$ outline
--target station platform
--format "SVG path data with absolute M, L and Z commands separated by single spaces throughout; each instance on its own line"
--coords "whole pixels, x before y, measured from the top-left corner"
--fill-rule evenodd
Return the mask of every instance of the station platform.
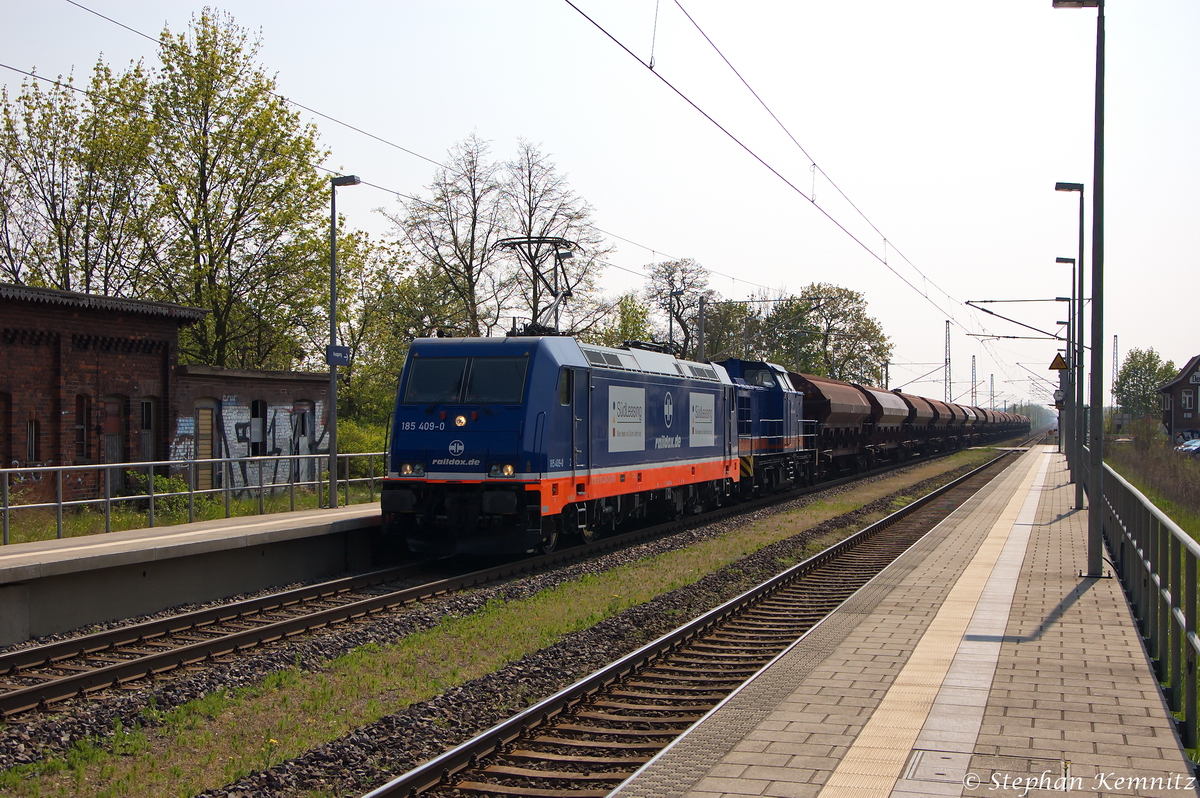
M 346 507 L 246 516 L 0 546 L 0 646 L 110 620 L 157 612 L 180 604 L 203 602 L 230 595 L 369 567 L 370 558 L 369 534 L 380 526 L 379 502 Z
M 1074 487 L 1069 482 L 1063 456 L 1051 446 L 1035 446 L 837 610 L 614 791 L 621 798 L 737 798 L 755 796 L 844 798 L 938 796 L 1046 796 L 1067 793 L 1102 796 L 1196 796 L 1194 767 L 1185 756 L 1118 581 L 1078 576 L 1086 566 L 1087 512 L 1073 510 Z

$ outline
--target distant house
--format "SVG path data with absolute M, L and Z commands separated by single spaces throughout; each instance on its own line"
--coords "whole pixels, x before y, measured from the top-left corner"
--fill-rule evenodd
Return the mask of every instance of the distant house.
M 0 468 L 28 468 L 43 465 L 75 465 L 277 454 L 316 454 L 324 443 L 328 374 L 239 370 L 178 364 L 179 328 L 202 320 L 208 311 L 174 305 L 0 283 Z M 94 491 L 96 480 L 72 479 L 70 492 L 79 495 Z M 205 471 L 197 474 L 198 487 L 215 486 Z M 306 459 L 297 465 L 312 468 Z
M 1162 423 L 1172 439 L 1185 430 L 1200 430 L 1200 418 L 1197 414 L 1197 395 L 1200 390 L 1200 354 L 1190 359 L 1174 379 L 1164 385 L 1159 389 L 1163 396 Z

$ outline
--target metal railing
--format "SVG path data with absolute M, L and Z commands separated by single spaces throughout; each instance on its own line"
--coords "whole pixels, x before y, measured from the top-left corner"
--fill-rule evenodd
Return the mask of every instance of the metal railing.
M 1197 562 L 1200 557 L 1200 545 L 1119 474 L 1105 463 L 1103 478 L 1102 528 L 1107 545 L 1115 560 L 1114 567 L 1122 582 L 1170 710 L 1185 719 L 1179 722 L 1185 748 L 1195 749 L 1200 735 L 1200 720 L 1197 709 L 1197 658 L 1200 654 L 1200 640 L 1197 636 Z
M 256 514 L 264 514 L 266 496 L 288 493 L 288 510 L 296 510 L 296 489 L 314 494 L 320 507 L 328 506 L 329 475 L 327 454 L 308 454 L 55 466 L 0 469 L 0 511 L 3 521 L 3 545 L 9 545 L 13 514 L 33 510 L 54 509 L 57 539 L 63 537 L 65 509 L 102 508 L 106 533 L 112 531 L 113 507 L 135 507 L 147 513 L 149 527 L 154 527 L 167 502 L 174 507 L 170 514 L 182 516 L 182 504 L 186 499 L 187 521 L 195 521 L 198 501 L 202 506 L 221 500 L 226 518 L 230 517 L 234 500 L 255 500 Z M 380 481 L 386 474 L 384 452 L 339 454 L 336 488 L 350 505 L 351 485 L 367 485 L 369 501 L 375 501 Z

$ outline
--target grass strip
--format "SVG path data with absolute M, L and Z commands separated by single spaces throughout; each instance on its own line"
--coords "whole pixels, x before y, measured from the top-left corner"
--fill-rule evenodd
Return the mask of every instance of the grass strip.
M 1136 468 L 1125 462 L 1106 459 L 1106 463 L 1136 488 L 1160 510 L 1196 540 L 1200 540 L 1200 514 L 1190 508 L 1168 498 L 1145 478 Z
M 56 511 L 52 508 L 26 508 L 16 504 L 11 508 L 10 544 L 16 544 L 55 539 L 57 535 Z M 90 507 L 65 508 L 63 516 L 63 538 L 105 534 L 105 520 L 103 510 Z M 147 504 L 146 498 L 122 498 L 114 501 L 110 516 L 111 530 L 118 531 L 149 528 L 148 510 L 136 508 Z M 162 527 L 188 523 L 187 496 L 175 496 L 160 500 L 156 506 L 155 527 Z M 224 499 L 202 495 L 195 498 L 193 515 L 196 522 L 226 518 Z M 292 503 L 287 492 L 264 495 L 263 515 L 291 511 Z M 254 498 L 230 498 L 230 518 L 259 515 L 258 500 Z M 307 490 L 297 490 L 294 499 L 295 511 L 319 509 L 318 494 Z M 372 497 L 368 488 L 356 485 L 351 490 L 349 504 L 368 503 L 379 499 L 378 488 Z M 339 503 L 345 505 L 345 494 L 339 490 Z
M 385 646 L 367 645 L 333 661 L 319 673 L 291 669 L 271 675 L 252 688 L 221 691 L 169 711 L 146 710 L 147 726 L 116 730 L 111 740 L 79 742 L 68 756 L 12 769 L 0 775 L 0 790 L 16 796 L 188 796 L 269 767 L 380 718 L 486 674 L 656 596 L 687 585 L 762 548 L 934 476 L 992 458 L 991 450 L 971 450 L 752 523 L 725 535 L 560 585 L 522 600 L 489 602 L 480 612 L 464 617 L 448 617 L 436 626 Z M 893 503 L 898 508 L 909 501 L 904 497 Z M 823 547 L 813 542 L 811 553 Z

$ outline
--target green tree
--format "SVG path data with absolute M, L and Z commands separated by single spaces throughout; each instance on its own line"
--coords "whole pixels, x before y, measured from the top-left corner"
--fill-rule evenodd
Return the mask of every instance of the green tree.
M 731 358 L 740 358 L 748 355 L 751 331 L 757 329 L 759 322 L 758 305 L 737 301 L 727 301 L 714 291 L 710 289 L 705 292 L 704 345 L 706 359 L 716 361 Z
M 653 332 L 650 325 L 650 308 L 634 293 L 628 293 L 619 297 L 604 322 L 593 327 L 579 336 L 584 341 L 610 347 L 618 347 L 627 341 L 647 341 L 653 338 Z
M 756 337 L 757 345 L 763 359 L 784 365 L 797 372 L 822 374 L 826 373 L 827 367 L 819 336 L 816 328 L 818 321 L 813 309 L 820 305 L 820 300 L 812 296 L 800 297 L 788 295 L 770 304 L 769 310 L 758 326 Z
M 1126 355 L 1117 376 L 1114 392 L 1117 402 L 1122 411 L 1136 416 L 1155 415 L 1160 411 L 1162 399 L 1158 389 L 1177 375 L 1178 370 L 1172 361 L 1163 362 L 1160 356 L 1152 346 L 1147 349 L 1132 348 Z
M 346 387 L 339 394 L 339 403 L 346 416 L 371 424 L 385 422 L 394 402 L 397 379 L 403 364 L 409 338 L 398 338 L 394 333 L 396 302 L 395 286 L 403 284 L 408 264 L 407 254 L 397 242 L 375 242 L 364 232 L 352 232 L 340 236 L 338 250 L 339 280 L 338 340 L 350 349 L 350 363 L 338 372 Z M 326 339 L 322 337 L 312 343 L 312 351 L 317 351 Z
M 569 332 L 579 332 L 597 324 L 614 306 L 600 298 L 597 283 L 603 268 L 602 259 L 612 251 L 593 223 L 591 206 L 574 192 L 556 166 L 536 145 L 522 139 L 518 143 L 518 155 L 505 164 L 502 186 L 505 224 L 508 236 L 544 239 L 560 238 L 572 243 L 571 257 L 558 257 L 561 248 L 547 243 L 522 245 L 508 248 L 518 267 L 516 277 L 518 289 L 514 297 L 513 308 L 531 320 Z M 552 316 L 556 290 L 567 294 Z
M 405 203 L 403 216 L 388 216 L 405 237 L 417 259 L 430 267 L 462 309 L 462 314 L 452 314 L 460 318 L 463 326 L 453 332 L 463 335 L 489 335 L 502 327 L 502 311 L 516 291 L 516 280 L 495 245 L 505 234 L 503 197 L 498 166 L 488 160 L 488 144 L 473 135 L 451 149 L 448 165 L 439 169 L 428 188 L 430 199 L 414 199 Z
M 818 348 L 817 373 L 840 380 L 880 386 L 883 381 L 883 367 L 891 358 L 893 346 L 877 321 L 866 314 L 866 298 L 860 292 L 826 283 L 813 283 L 802 290 L 800 298 L 812 305 L 805 319 Z
M 149 78 L 138 63 L 118 76 L 101 60 L 95 66 L 89 90 L 81 95 L 74 89 L 71 78 L 61 78 L 43 91 L 37 81 L 24 84 L 14 103 L 1 94 L 0 175 L 0 269 L 10 280 L 61 289 L 110 295 L 139 296 L 155 227 L 147 213 L 154 185 L 145 166 L 153 127 L 145 108 Z
M 649 266 L 645 292 L 648 302 L 667 317 L 666 337 L 674 336 L 674 341 L 681 351 L 690 355 L 695 352 L 699 313 L 700 297 L 704 296 L 708 303 L 712 298 L 709 286 L 709 271 L 691 258 L 676 260 L 659 262 Z M 706 339 L 708 338 L 708 321 L 706 317 Z M 713 351 L 709 345 L 706 340 L 706 351 Z
M 153 270 L 159 298 L 209 310 L 206 320 L 181 330 L 181 359 L 224 367 L 289 368 L 301 353 L 300 331 L 320 322 L 321 294 L 327 290 L 327 252 L 322 233 L 329 188 L 314 166 L 325 156 L 317 147 L 315 127 L 306 124 L 274 93 L 276 84 L 255 61 L 260 47 L 229 16 L 205 8 L 184 33 L 175 36 L 165 29 L 161 38 L 162 73 L 151 89 L 151 104 L 157 125 L 148 164 L 159 188 L 155 209 L 162 222 L 165 247 L 154 252 Z

